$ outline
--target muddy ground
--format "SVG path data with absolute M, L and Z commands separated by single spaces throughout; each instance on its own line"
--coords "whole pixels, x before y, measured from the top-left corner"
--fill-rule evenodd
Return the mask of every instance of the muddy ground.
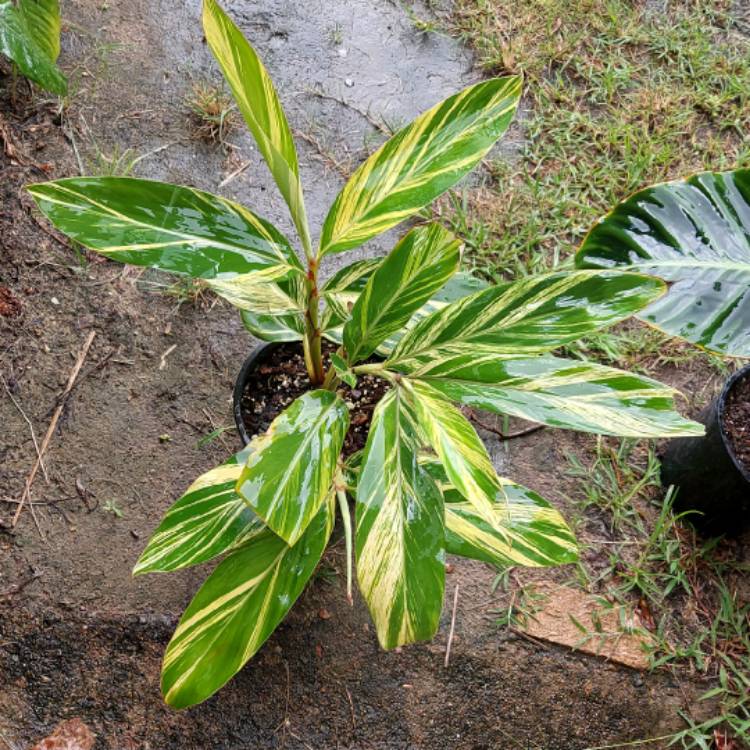
M 201 38 L 197 3 L 65 1 L 64 66 L 73 73 L 74 92 L 62 119 L 54 105 L 20 90 L 14 103 L 5 95 L 0 108 L 21 158 L 0 153 L 0 288 L 5 287 L 0 319 L 0 607 L 0 745 L 22 750 L 67 717 L 79 716 L 96 732 L 98 749 L 163 748 L 467 749 L 520 747 L 569 750 L 654 736 L 681 727 L 675 711 L 691 705 L 706 685 L 665 673 L 643 674 L 497 630 L 492 569 L 458 560 L 448 578 L 443 624 L 435 642 L 390 653 L 380 652 L 361 599 L 350 609 L 344 591 L 341 543 L 334 545 L 313 583 L 265 647 L 231 684 L 202 706 L 178 714 L 162 705 L 158 683 L 160 655 L 178 618 L 206 571 L 131 579 L 129 572 L 160 516 L 192 479 L 237 449 L 237 435 L 231 430 L 203 447 L 198 439 L 231 421 L 230 388 L 252 342 L 232 309 L 209 298 L 181 303 L 155 284 L 165 281 L 74 251 L 35 214 L 23 184 L 95 169 L 99 152 L 141 155 L 135 174 L 190 184 L 241 200 L 286 229 L 290 224 L 248 138 L 235 132 L 229 151 L 195 141 L 183 102 L 192 81 L 217 77 Z M 401 123 L 475 77 L 467 54 L 445 37 L 418 33 L 397 2 L 357 0 L 346 3 L 226 3 L 268 64 L 298 134 L 311 221 L 318 226 L 345 173 L 380 137 L 372 122 Z M 545 431 L 505 445 L 483 432 L 500 470 L 566 506 L 572 487 L 563 472 L 569 452 L 586 452 L 590 437 Z M 32 490 L 34 515 L 26 508 L 16 529 L 8 528 L 35 457 L 30 425 L 40 440 L 88 332 L 97 333 L 46 455 L 47 480 L 40 471 Z M 718 384 L 704 372 L 663 373 L 702 403 Z M 448 668 L 443 662 L 455 586 L 459 587 L 455 637 Z M 606 533 L 594 517 L 584 527 L 584 534 Z M 382 254 L 390 240 L 386 237 L 364 251 Z M 222 189 L 219 184 L 248 161 L 248 167 Z M 544 574 L 559 581 L 571 576 L 569 569 Z

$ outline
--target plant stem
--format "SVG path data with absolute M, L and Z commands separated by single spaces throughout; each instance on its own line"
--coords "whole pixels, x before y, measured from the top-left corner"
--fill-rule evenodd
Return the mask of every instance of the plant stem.
M 309 257 L 308 262 L 307 289 L 307 308 L 305 317 L 306 329 L 304 344 L 306 366 L 312 384 L 319 387 L 324 381 L 324 372 L 321 348 L 321 333 L 319 319 L 318 260 L 313 257 Z
M 347 598 L 350 605 L 353 605 L 352 588 L 352 572 L 353 568 L 352 541 L 352 528 L 350 512 L 345 491 L 337 488 L 337 497 L 341 514 L 344 530 L 346 546 L 347 566 Z

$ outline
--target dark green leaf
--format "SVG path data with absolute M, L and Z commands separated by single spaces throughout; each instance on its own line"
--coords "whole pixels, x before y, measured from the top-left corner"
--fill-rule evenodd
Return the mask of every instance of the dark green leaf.
M 667 332 L 709 349 L 735 356 L 750 357 L 750 170 L 742 169 L 723 173 L 704 172 L 683 180 L 651 186 L 631 196 L 595 225 L 577 253 L 576 262 L 579 267 L 622 268 L 658 276 L 671 283 L 668 293 L 640 314 L 641 318 Z

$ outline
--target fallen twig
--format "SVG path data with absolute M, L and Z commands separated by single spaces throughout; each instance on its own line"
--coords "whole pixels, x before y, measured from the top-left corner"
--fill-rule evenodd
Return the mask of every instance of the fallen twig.
M 248 160 L 235 170 L 226 177 L 223 181 L 219 183 L 218 188 L 223 188 L 231 182 L 237 177 L 245 171 L 252 163 L 252 162 Z
M 24 491 L 11 523 L 11 528 L 15 528 L 26 501 L 30 499 L 30 491 L 35 477 L 56 427 L 63 410 L 67 398 L 73 386 L 91 345 L 96 335 L 96 331 L 91 331 L 88 336 L 72 370 L 44 438 L 35 464 L 26 480 Z M 29 507 L 36 521 L 34 514 L 33 505 Z M 37 527 L 41 535 L 43 535 L 37 523 Z
M 444 664 L 446 668 L 449 666 L 449 662 L 452 643 L 454 635 L 456 618 L 459 587 L 457 583 L 454 591 L 454 595 L 451 624 L 446 649 Z
M 0 379 L 9 397 L 16 408 L 29 427 L 30 432 L 33 444 L 43 472 L 46 482 L 49 483 L 49 479 L 45 465 L 41 457 L 39 446 L 36 437 L 34 428 L 32 423 L 12 394 L 4 378 L 0 374 Z
M 166 361 L 168 356 L 177 348 L 177 344 L 173 344 L 166 350 L 162 353 L 159 366 L 158 368 L 160 371 L 165 369 L 167 363 Z

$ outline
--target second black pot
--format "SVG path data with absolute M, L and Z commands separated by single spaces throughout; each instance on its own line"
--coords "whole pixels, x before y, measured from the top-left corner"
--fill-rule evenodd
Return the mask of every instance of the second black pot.
M 687 518 L 704 534 L 738 533 L 750 523 L 750 471 L 739 462 L 724 426 L 724 417 L 730 392 L 741 382 L 750 377 L 750 364 L 728 379 L 721 393 L 697 418 L 707 427 L 705 436 L 697 438 L 678 438 L 670 441 L 663 455 L 661 475 L 663 486 L 674 485 L 678 490 L 674 507 L 680 512 L 693 511 Z

